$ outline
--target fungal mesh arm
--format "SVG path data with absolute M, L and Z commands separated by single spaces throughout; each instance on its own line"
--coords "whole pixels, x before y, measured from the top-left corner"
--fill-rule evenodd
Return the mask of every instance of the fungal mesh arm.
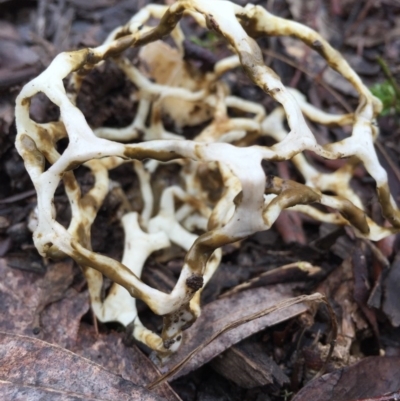
M 318 34 L 305 26 L 273 16 L 261 7 L 249 4 L 243 7 L 221 0 L 180 0 L 169 7 L 152 5 L 145 7 L 124 26 L 115 30 L 102 46 L 59 54 L 43 73 L 25 85 L 17 99 L 16 109 L 17 135 L 16 145 L 37 192 L 38 223 L 34 233 L 34 243 L 43 256 L 56 257 L 69 255 L 81 266 L 87 278 L 93 309 L 101 321 L 118 321 L 125 325 L 134 322 L 134 335 L 164 357 L 178 349 L 184 329 L 190 326 L 200 313 L 199 291 L 218 266 L 223 245 L 242 239 L 258 231 L 269 229 L 284 208 L 292 208 L 320 220 L 354 226 L 355 234 L 375 241 L 400 230 L 400 214 L 390 194 L 386 172 L 379 163 L 373 144 L 378 132 L 374 122 L 381 106 L 342 57 Z M 302 95 L 285 87 L 273 70 L 266 66 L 255 38 L 264 35 L 291 35 L 297 37 L 322 55 L 331 67 L 350 81 L 359 94 L 359 105 L 354 113 L 343 115 L 327 114 L 308 104 Z M 100 128 L 94 133 L 73 101 L 86 73 L 110 57 L 137 87 L 138 111 L 131 125 L 123 129 Z M 125 235 L 125 249 L 122 263 L 92 251 L 90 236 L 91 225 L 109 189 L 108 170 L 135 159 L 135 171 L 139 178 L 144 206 L 141 211 L 127 213 L 122 219 Z M 220 34 L 234 51 L 234 55 L 217 63 L 211 73 L 189 72 L 183 58 L 183 34 L 178 25 L 180 18 L 191 15 L 197 23 Z M 171 293 L 167 294 L 150 287 L 140 280 L 143 264 L 152 252 L 168 247 L 175 242 L 187 252 L 179 279 Z M 263 106 L 232 96 L 220 76 L 238 65 L 242 66 L 251 80 L 281 105 L 267 117 Z M 392 224 L 382 228 L 368 217 L 359 198 L 348 185 L 357 163 L 362 163 L 374 180 L 384 217 Z M 182 186 L 168 188 L 163 192 L 159 207 L 153 216 L 152 173 L 160 162 L 172 161 L 181 164 Z M 37 124 L 29 118 L 30 99 L 41 91 L 60 108 L 60 121 L 46 124 Z M 319 145 L 307 124 L 304 116 L 320 125 L 352 125 L 352 135 L 339 142 Z M 261 166 L 261 160 L 274 161 L 291 160 L 304 178 L 306 185 L 266 176 Z M 197 123 L 211 121 L 193 141 L 164 130 L 160 114 L 169 114 L 178 127 L 190 124 L 189 113 Z M 142 299 L 156 314 L 165 316 L 161 336 L 146 329 L 137 317 L 134 298 Z M 68 230 L 57 222 L 53 205 L 54 193 L 61 179 L 70 202 L 72 217 Z M 321 173 L 308 163 L 303 154 L 306 149 L 328 159 L 350 158 L 346 165 L 332 174 Z M 90 168 L 95 179 L 94 187 L 83 197 L 73 171 L 79 164 Z M 151 81 L 122 54 L 128 47 L 142 47 L 140 58 L 150 66 Z M 170 73 L 164 76 L 152 64 L 153 59 L 167 54 L 173 58 Z M 222 189 L 215 197 L 200 178 L 205 174 L 216 179 Z M 103 274 L 115 282 L 105 300 L 100 297 Z M 268 135 L 278 142 L 270 147 L 253 145 L 256 139 Z M 62 81 L 70 75 L 76 93 L 67 94 Z M 57 150 L 57 142 L 67 136 L 70 144 L 61 155 Z M 156 41 L 169 34 L 173 37 L 177 49 Z M 234 108 L 254 117 L 231 118 L 228 109 Z M 145 25 L 150 18 L 161 19 L 155 28 Z M 313 202 L 327 206 L 326 213 L 313 207 Z M 291 132 L 286 132 L 283 123 L 285 117 Z M 195 229 L 204 231 L 200 236 L 193 233 Z M 325 191 L 333 192 L 336 196 L 324 195 Z M 145 166 L 140 162 L 145 159 L 151 159 Z M 136 143 L 120 144 L 134 139 Z M 45 159 L 50 166 L 45 170 Z

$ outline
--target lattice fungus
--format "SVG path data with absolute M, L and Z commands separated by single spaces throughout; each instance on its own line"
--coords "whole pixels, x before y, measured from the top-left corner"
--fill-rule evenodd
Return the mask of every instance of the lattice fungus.
M 244 7 L 223 0 L 180 0 L 169 6 L 149 5 L 141 10 L 125 25 L 113 31 L 102 46 L 59 54 L 44 72 L 24 86 L 16 101 L 17 147 L 37 192 L 36 224 L 32 224 L 34 243 L 41 255 L 53 258 L 70 256 L 80 265 L 87 279 L 92 307 L 101 322 L 117 321 L 126 326 L 133 323 L 133 336 L 155 350 L 161 359 L 178 350 L 183 333 L 200 314 L 200 291 L 220 264 L 222 246 L 242 239 L 256 232 L 269 229 L 283 209 L 291 208 L 321 221 L 353 226 L 355 235 L 376 241 L 400 230 L 400 214 L 389 190 L 387 174 L 379 162 L 374 147 L 378 131 L 375 120 L 382 106 L 343 58 L 318 33 L 298 23 L 273 16 L 262 7 L 249 4 Z M 351 83 L 359 94 L 359 104 L 354 113 L 339 115 L 328 114 L 314 107 L 298 91 L 285 87 L 275 72 L 264 64 L 262 54 L 255 37 L 290 35 L 301 40 L 324 57 L 329 65 Z M 110 58 L 136 87 L 137 114 L 131 124 L 123 129 L 103 128 L 92 130 L 74 102 L 86 73 Z M 110 189 L 109 170 L 132 160 L 140 185 L 144 208 L 124 215 L 121 220 L 125 233 L 125 246 L 122 262 L 93 252 L 91 245 L 91 226 L 104 199 Z M 189 16 L 202 27 L 212 30 L 225 39 L 233 55 L 216 63 L 211 72 L 204 73 L 184 61 L 184 36 L 178 21 Z M 168 294 L 150 287 L 140 280 L 143 264 L 153 252 L 169 247 L 173 243 L 187 251 L 183 267 L 174 289 Z M 364 206 L 349 184 L 355 168 L 361 162 L 375 181 L 380 205 L 389 227 L 380 226 L 367 216 Z M 223 78 L 226 71 L 233 71 L 241 66 L 251 80 L 281 105 L 268 115 L 262 105 L 231 95 Z M 166 188 L 156 209 L 151 184 L 154 171 L 166 162 L 179 163 L 182 184 Z M 42 91 L 60 110 L 60 121 L 44 124 L 35 123 L 29 116 L 30 98 Z M 339 142 L 319 145 L 304 118 L 328 126 L 352 126 L 352 135 Z M 304 179 L 305 184 L 264 175 L 262 160 L 275 161 L 291 160 Z M 164 317 L 161 336 L 145 328 L 137 316 L 135 297 L 143 300 L 153 312 Z M 70 203 L 72 217 L 67 229 L 55 220 L 54 193 L 61 180 Z M 349 158 L 347 164 L 332 174 L 322 173 L 310 165 L 303 153 L 307 150 L 327 159 Z M 90 169 L 95 181 L 93 187 L 83 196 L 73 170 L 81 164 Z M 207 172 L 220 180 L 220 198 L 211 195 L 199 177 Z M 191 141 L 177 133 L 180 127 L 201 123 L 207 126 Z M 134 65 L 124 54 L 125 49 L 140 47 L 139 62 Z M 101 297 L 103 274 L 114 282 L 106 298 Z M 260 136 L 271 136 L 277 143 L 271 147 L 255 145 Z M 166 132 L 161 117 L 166 115 L 174 122 L 177 132 Z M 69 143 L 62 155 L 57 150 L 57 141 L 68 136 Z M 241 111 L 244 118 L 232 118 L 228 112 L 229 107 Z M 72 92 L 67 94 L 63 81 L 68 76 Z M 161 41 L 169 34 L 174 46 Z M 145 25 L 151 20 L 160 20 L 156 26 Z M 291 130 L 285 129 L 285 120 Z M 314 204 L 325 205 L 315 209 Z

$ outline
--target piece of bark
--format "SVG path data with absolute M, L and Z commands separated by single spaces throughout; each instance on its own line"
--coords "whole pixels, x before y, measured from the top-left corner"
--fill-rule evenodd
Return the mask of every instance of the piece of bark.
M 385 267 L 384 269 L 376 280 L 374 285 L 370 293 L 367 303 L 369 307 L 373 308 L 380 309 L 382 304 L 383 299 L 383 280 L 386 275 L 389 267 Z
M 399 290 L 400 274 L 400 253 L 398 253 L 384 280 L 383 287 L 384 293 L 383 310 L 386 315 L 389 319 L 391 323 L 394 327 L 400 327 L 400 294 Z
M 352 258 L 350 257 L 343 261 L 343 263 L 329 274 L 327 278 L 317 287 L 317 291 L 323 294 L 329 299 L 334 302 L 338 319 L 338 335 L 331 362 L 337 367 L 341 367 L 355 361 L 359 356 L 351 352 L 351 347 L 356 338 L 357 331 L 364 330 L 369 326 L 363 314 L 354 299 L 354 286 L 353 263 Z
M 384 395 L 366 399 L 358 400 L 354 400 L 357 401 L 396 401 L 400 400 L 400 390 L 390 393 L 384 394 Z
M 76 395 L 78 399 L 97 399 L 111 401 L 125 401 L 132 400 L 155 401 L 163 399 L 138 386 L 129 381 L 111 373 L 94 363 L 60 347 L 29 337 L 0 332 L 0 380 L 7 383 L 0 386 L 0 399 L 5 400 L 10 399 L 8 395 L 14 393 L 21 397 L 27 387 L 38 389 L 38 393 L 30 398 L 34 401 L 42 400 L 43 393 L 54 391 L 55 395 L 59 394 L 67 396 Z M 56 399 L 49 394 L 48 399 Z
M 379 338 L 379 330 L 374 309 L 370 308 L 367 303 L 370 292 L 369 275 L 367 263 L 366 248 L 366 244 L 358 240 L 358 246 L 354 249 L 352 257 L 354 284 L 354 288 L 353 295 L 354 299 L 363 312 L 365 316 L 371 325 L 377 338 Z
M 318 249 L 327 251 L 329 250 L 342 259 L 345 259 L 352 255 L 355 243 L 346 233 L 345 229 L 342 227 L 338 227 L 332 224 L 328 223 L 322 223 L 319 230 L 320 238 L 310 244 L 314 246 Z
M 32 272 L 44 275 L 46 271 L 46 268 L 43 262 L 43 259 L 38 255 L 36 251 L 19 251 L 15 252 L 8 252 L 5 259 L 0 259 L 0 264 L 5 263 L 8 267 L 29 272 Z M 15 245 L 10 237 L 11 242 L 11 246 Z
M 271 270 L 264 272 L 248 281 L 242 283 L 232 288 L 220 296 L 220 298 L 225 298 L 241 291 L 264 286 L 281 283 L 287 283 L 304 280 L 311 280 L 321 272 L 321 268 L 317 266 L 314 266 L 307 262 L 296 262 L 287 265 L 281 266 Z
M 285 375 L 281 369 L 271 357 L 267 355 L 261 344 L 251 341 L 246 341 L 233 346 L 222 354 L 218 356 L 211 361 L 211 365 L 218 373 L 242 387 L 248 389 L 260 386 L 276 384 L 280 387 L 284 384 L 289 384 L 289 378 Z
M 232 323 L 248 316 L 274 306 L 285 300 L 292 299 L 292 291 L 296 284 L 280 284 L 272 286 L 254 289 L 242 292 L 233 296 L 215 301 L 205 306 L 200 317 L 191 328 L 186 331 L 179 351 L 170 358 L 162 368 L 165 373 L 172 369 L 194 350 L 211 339 L 219 331 Z M 255 333 L 296 316 L 308 310 L 307 305 L 299 303 L 240 325 L 222 334 L 196 354 L 186 363 L 184 367 L 174 374 L 169 380 L 178 378 L 203 365 L 233 345 Z
M 371 398 L 375 398 L 389 393 L 398 391 L 400 387 L 400 357 L 366 357 L 357 364 L 334 371 L 310 382 L 291 400 L 294 401 L 309 401 L 313 400 L 334 401 L 353 401 Z
M 275 227 L 281 236 L 285 244 L 298 243 L 305 245 L 307 242 L 304 231 L 302 227 L 302 221 L 300 215 L 296 212 L 288 210 L 283 210 L 275 222 Z

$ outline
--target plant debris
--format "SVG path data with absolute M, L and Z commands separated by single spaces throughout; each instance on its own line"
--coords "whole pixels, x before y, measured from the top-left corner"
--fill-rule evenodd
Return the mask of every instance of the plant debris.
M 400 7 L 394 0 L 360 2 L 275 0 L 256 2 L 255 8 L 240 0 L 220 8 L 206 0 L 196 1 L 196 11 L 185 12 L 179 22 L 169 19 L 171 33 L 154 42 L 163 13 L 172 5 L 171 18 L 183 2 L 166 1 L 164 5 L 140 1 L 100 0 L 89 3 L 48 1 L 14 2 L 0 0 L 0 197 L 0 329 L 3 333 L 0 387 L 1 398 L 48 399 L 157 399 L 199 401 L 222 399 L 229 401 L 321 399 L 389 401 L 399 396 L 396 359 L 400 354 L 399 311 L 397 273 L 399 245 L 396 229 L 396 204 L 400 199 L 398 83 Z M 15 125 L 15 101 L 23 86 L 43 72 L 43 84 L 28 94 L 30 105 L 24 105 L 24 133 L 33 140 L 33 164 L 44 159 L 41 188 L 56 169 L 64 176 L 52 180 L 54 192 L 48 198 L 39 196 L 14 145 L 18 127 L 21 136 L 20 112 Z M 16 343 L 19 348 L 54 350 L 54 362 L 39 370 L 54 376 L 54 387 L 24 379 L 7 370 Z M 68 360 L 72 373 L 90 361 L 113 383 L 113 395 L 96 394 L 87 379 L 78 390 L 67 384 L 71 391 L 57 385 Z M 245 28 L 244 43 L 252 43 L 250 54 L 260 48 L 259 60 L 281 77 L 280 94 L 267 87 L 254 85 L 255 70 L 240 68 L 247 63 L 236 36 L 240 27 Z M 73 64 L 88 48 L 94 53 L 75 72 L 54 78 L 49 76 L 60 52 L 74 57 Z M 165 332 L 175 324 L 173 313 L 164 318 L 157 315 L 183 287 L 190 292 L 175 334 Z M 320 53 L 328 47 L 326 39 L 354 71 L 345 80 Z M 101 160 L 94 152 L 97 145 L 84 145 L 78 158 L 70 155 L 75 136 L 82 143 L 82 122 L 88 137 L 105 144 Z M 132 298 L 132 273 L 139 278 L 134 284 L 165 300 L 152 310 L 142 300 Z M 249 205 L 262 197 L 266 226 L 243 231 L 253 220 Z M 77 263 L 68 258 L 70 244 L 88 257 L 100 258 L 102 273 L 73 253 Z M 304 25 L 319 33 L 309 47 L 294 37 Z M 264 193 L 249 190 L 250 167 L 256 165 Z M 336 347 L 332 353 L 335 323 L 331 309 L 313 298 L 317 292 L 325 295 L 335 313 L 338 324 Z M 272 151 L 261 163 L 244 152 L 252 148 Z M 119 159 L 114 148 L 127 149 L 131 158 L 150 156 L 143 161 Z M 177 159 L 166 162 L 161 147 L 168 143 Z M 42 230 L 43 215 L 60 236 Z M 182 154 L 188 143 L 202 150 L 201 154 Z M 203 244 L 219 248 L 200 259 Z M 307 194 L 309 204 L 290 196 L 295 193 Z M 15 359 L 16 372 L 24 370 L 24 358 Z M 138 393 L 125 394 L 114 379 Z M 292 33 L 291 37 L 279 35 L 280 24 Z M 286 96 L 295 98 L 295 103 L 277 104 Z M 389 202 L 382 183 L 387 183 L 393 198 Z M 60 161 L 70 158 L 72 165 L 59 169 Z M 370 145 L 366 153 L 360 146 L 368 136 Z M 79 239 L 73 243 L 63 240 L 65 233 Z M 217 245 L 215 231 L 227 234 Z M 255 21 L 265 18 L 270 22 L 261 28 Z M 342 158 L 357 148 L 358 157 Z M 252 164 L 236 167 L 247 156 Z M 394 385 L 385 389 L 381 377 Z M 61 92 L 51 94 L 56 81 Z M 296 119 L 290 118 L 297 103 Z M 366 120 L 368 131 L 359 129 Z M 234 226 L 232 215 L 241 219 Z M 131 37 L 133 46 L 124 50 Z M 305 145 L 297 139 L 308 137 Z

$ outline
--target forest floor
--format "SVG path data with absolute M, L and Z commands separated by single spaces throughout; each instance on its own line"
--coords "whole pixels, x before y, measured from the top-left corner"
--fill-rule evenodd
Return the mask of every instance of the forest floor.
M 151 390 L 145 387 L 162 375 L 149 356 L 149 350 L 138 342 L 121 325 L 96 323 L 90 308 L 87 286 L 81 270 L 69 258 L 56 262 L 42 258 L 35 249 L 28 225 L 36 202 L 36 193 L 14 145 L 16 134 L 14 111 L 15 100 L 23 85 L 44 70 L 59 52 L 99 45 L 116 26 L 124 25 L 148 0 L 0 0 L 0 398 L 6 400 L 138 400 L 231 401 L 235 400 L 298 401 L 388 401 L 400 398 L 400 239 L 397 235 L 376 243 L 356 238 L 350 229 L 317 222 L 290 212 L 283 212 L 274 226 L 237 244 L 225 246 L 221 265 L 202 294 L 203 311 L 195 330 L 188 329 L 182 348 L 161 370 L 170 371 L 196 348 L 202 348 L 166 381 Z M 400 203 L 400 92 L 398 84 L 400 76 L 400 2 L 396 0 L 255 0 L 274 14 L 301 22 L 317 30 L 343 55 L 369 88 L 384 101 L 384 111 L 378 120 L 380 132 L 376 147 L 380 162 L 388 172 L 391 191 L 396 201 Z M 277 72 L 285 85 L 298 88 L 316 107 L 344 113 L 357 107 L 357 98 L 352 86 L 329 69 L 324 61 L 292 38 L 261 38 L 259 42 L 267 63 Z M 121 71 L 110 62 L 87 76 L 77 103 L 93 128 L 104 126 L 123 127 L 131 123 L 136 111 L 131 96 L 133 89 Z M 92 246 L 95 251 L 120 260 L 123 250 L 123 232 L 119 222 L 120 198 L 110 190 L 92 228 Z M 178 277 L 185 253 L 174 247 L 169 253 L 158 253 L 147 260 L 142 280 L 161 290 L 170 291 Z M 183 23 L 183 29 L 192 49 L 204 49 L 203 61 L 212 63 L 227 55 L 223 40 L 213 34 L 199 33 L 191 23 Z M 275 104 L 241 72 L 226 76 L 232 94 L 260 103 L 270 112 Z M 351 183 L 375 220 L 383 223 L 373 181 L 361 166 Z M 45 96 L 36 96 L 31 106 L 31 117 L 40 124 L 58 119 L 58 110 Z M 125 164 L 110 172 L 111 179 L 119 183 L 133 203 L 138 202 L 133 191 L 138 186 L 130 165 Z M 298 180 L 298 174 L 289 162 L 265 164 L 265 171 Z M 309 295 L 316 292 L 326 295 L 331 309 L 312 300 L 283 307 L 282 303 L 295 296 Z M 60 188 L 56 193 L 56 208 L 62 222 L 68 223 L 68 198 Z M 146 306 L 139 302 L 139 313 L 144 323 L 156 331 L 161 328 L 161 319 L 152 315 Z M 165 186 L 172 181 L 178 166 L 170 165 L 158 171 L 157 179 Z M 83 168 L 76 172 L 81 186 L 86 191 L 94 183 L 89 170 Z M 318 127 L 319 138 L 341 138 L 340 128 Z M 309 156 L 323 170 L 332 171 L 340 165 Z M 270 311 L 258 320 L 245 321 L 250 313 Z M 336 324 L 338 331 L 333 354 L 328 358 Z M 240 320 L 244 323 L 228 331 L 229 325 Z M 193 137 L 192 128 L 184 128 L 184 134 Z M 252 280 L 244 289 L 239 285 Z M 241 6 L 248 2 L 236 0 Z

